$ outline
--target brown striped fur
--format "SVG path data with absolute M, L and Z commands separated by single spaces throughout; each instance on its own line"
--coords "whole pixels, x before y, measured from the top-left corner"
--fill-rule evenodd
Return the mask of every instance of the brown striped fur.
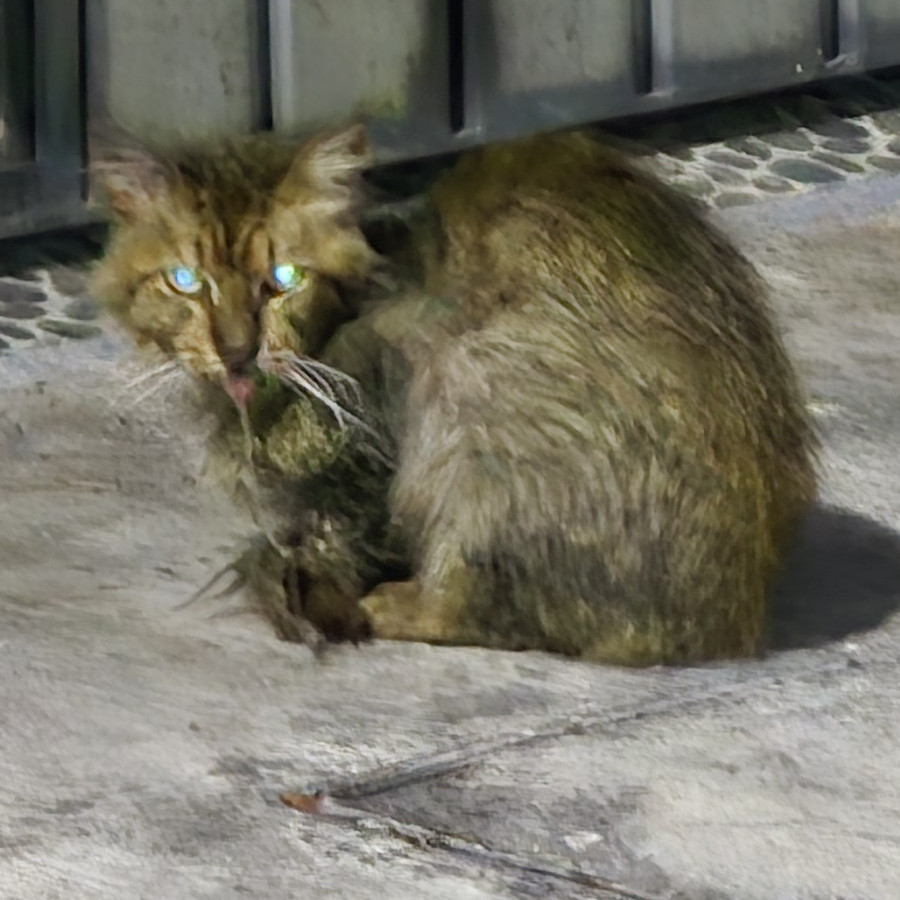
M 429 193 L 426 215 L 412 227 L 420 274 L 387 294 L 373 290 L 362 304 L 345 299 L 378 262 L 359 231 L 354 178 L 364 162 L 357 131 L 312 140 L 290 159 L 254 171 L 251 151 L 207 155 L 191 177 L 166 175 L 137 215 L 130 211 L 97 276 L 98 289 L 140 337 L 156 342 L 200 376 L 215 380 L 232 345 L 253 355 L 262 337 L 246 322 L 277 323 L 285 343 L 357 378 L 395 453 L 380 495 L 413 572 L 409 581 L 382 583 L 361 601 L 376 636 L 550 651 L 621 664 L 677 663 L 757 653 L 765 634 L 767 597 L 799 519 L 814 496 L 813 439 L 794 374 L 768 312 L 763 287 L 747 261 L 686 201 L 607 147 L 578 134 L 543 136 L 468 153 Z M 185 317 L 159 290 L 153 273 L 180 254 L 206 267 L 222 265 L 228 300 L 217 315 Z M 255 287 L 274 257 L 300 262 L 312 273 L 303 313 L 272 319 Z M 304 316 L 321 321 L 314 340 L 302 342 Z M 127 180 L 129 197 L 147 177 Z

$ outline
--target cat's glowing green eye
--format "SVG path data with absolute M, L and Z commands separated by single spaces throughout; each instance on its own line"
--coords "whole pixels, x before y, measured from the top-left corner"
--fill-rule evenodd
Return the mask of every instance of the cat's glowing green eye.
M 166 281 L 177 292 L 188 295 L 197 293 L 203 286 L 203 279 L 198 270 L 192 267 L 184 266 L 177 266 L 168 270 L 165 274 Z
M 272 270 L 272 281 L 276 290 L 280 292 L 285 292 L 297 288 L 306 279 L 305 271 L 299 266 L 292 264 L 281 264 L 275 266 Z

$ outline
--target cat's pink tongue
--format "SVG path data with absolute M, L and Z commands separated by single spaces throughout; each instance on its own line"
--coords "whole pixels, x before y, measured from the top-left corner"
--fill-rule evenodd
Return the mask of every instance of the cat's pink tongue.
M 224 386 L 226 391 L 236 405 L 240 408 L 244 407 L 251 401 L 254 391 L 254 384 L 252 379 L 245 376 L 234 375 L 230 375 L 226 378 Z

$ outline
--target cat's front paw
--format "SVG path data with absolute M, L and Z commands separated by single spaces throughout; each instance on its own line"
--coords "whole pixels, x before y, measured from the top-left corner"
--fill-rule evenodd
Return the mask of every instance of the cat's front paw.
M 442 597 L 425 595 L 418 581 L 411 580 L 400 582 L 383 582 L 359 602 L 360 607 L 369 620 L 374 637 L 391 640 L 434 642 L 455 642 L 457 634 L 454 624 L 445 616 L 446 608 Z

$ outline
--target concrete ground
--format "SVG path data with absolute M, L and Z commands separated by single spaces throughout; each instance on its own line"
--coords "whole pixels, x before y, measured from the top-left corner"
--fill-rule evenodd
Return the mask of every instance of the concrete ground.
M 172 383 L 147 397 L 129 349 L 108 334 L 0 354 L 0 897 L 97 900 L 235 898 L 558 898 L 896 900 L 900 892 L 900 499 L 900 176 L 882 175 L 724 211 L 720 216 L 773 285 L 774 303 L 804 377 L 824 439 L 822 503 L 811 517 L 776 602 L 772 651 L 766 659 L 688 669 L 618 670 L 531 653 L 519 654 L 386 643 L 334 648 L 317 662 L 304 647 L 284 644 L 231 600 L 180 604 L 222 564 L 251 527 L 201 476 L 203 426 Z M 298 811 L 279 802 L 282 791 L 311 794 L 320 788 L 328 795 Z

